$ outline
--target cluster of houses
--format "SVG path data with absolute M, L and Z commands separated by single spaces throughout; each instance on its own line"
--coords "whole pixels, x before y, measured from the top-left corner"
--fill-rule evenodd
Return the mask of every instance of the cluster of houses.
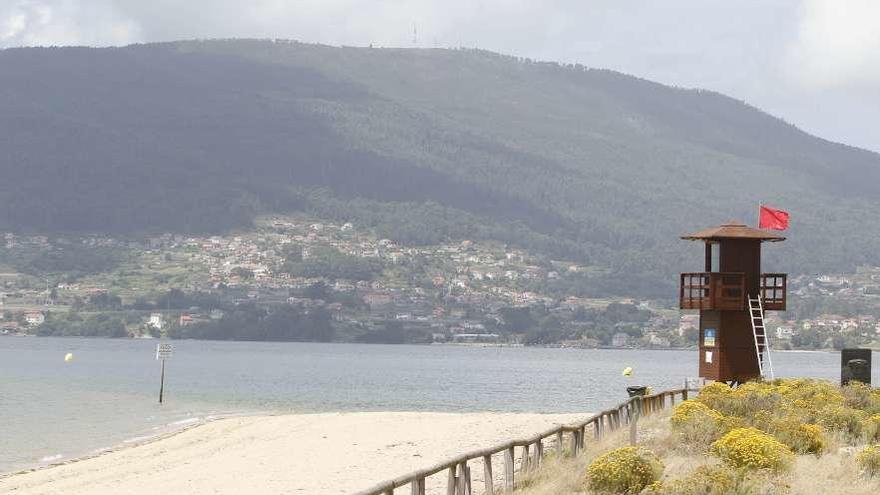
M 255 231 L 227 236 L 189 236 L 165 233 L 140 240 L 123 240 L 106 237 L 58 238 L 4 234 L 5 248 L 53 249 L 73 242 L 92 247 L 127 249 L 150 259 L 149 265 L 184 265 L 200 275 L 180 287 L 188 290 L 209 292 L 236 288 L 240 295 L 233 301 L 325 307 L 338 322 L 360 325 L 394 320 L 429 331 L 435 341 L 473 343 L 496 342 L 503 337 L 481 322 L 501 320 L 500 311 L 506 307 L 539 307 L 575 328 L 579 323 L 566 317 L 580 308 L 596 308 L 597 300 L 572 296 L 561 300 L 523 287 L 533 287 L 584 271 L 585 267 L 571 263 L 534 261 L 525 250 L 468 241 L 429 246 L 406 246 L 359 231 L 352 223 L 330 223 L 298 218 L 277 217 L 260 220 Z M 419 283 L 400 277 L 380 277 L 375 280 L 350 280 L 297 277 L 283 270 L 286 254 L 294 245 L 306 261 L 321 249 L 333 249 L 353 257 L 376 260 L 396 272 L 417 264 L 422 271 Z M 629 328 L 614 332 L 609 345 L 616 347 L 666 347 L 680 344 L 697 332 L 699 323 L 697 314 L 680 314 L 676 311 L 659 311 L 635 333 Z M 863 269 L 849 276 L 826 275 L 792 278 L 790 286 L 793 297 L 877 297 L 880 308 L 880 268 Z M 0 333 L 14 333 L 41 325 L 54 299 L 49 297 L 50 287 L 32 283 L 27 287 L 16 287 L 16 278 L 0 279 L 0 310 L 8 294 L 16 296 L 16 307 L 30 307 L 0 322 Z M 768 326 L 778 339 L 789 340 L 804 330 L 819 328 L 843 333 L 868 329 L 880 335 L 880 321 L 872 314 L 842 316 L 826 314 L 803 320 L 769 320 Z M 171 325 L 187 326 L 221 318 L 223 311 L 194 308 L 187 311 L 156 311 L 144 316 L 143 327 L 163 331 Z M 84 300 L 98 292 L 113 292 L 114 288 L 91 283 L 88 278 L 75 283 L 55 283 L 52 291 L 67 303 L 74 297 Z M 320 281 L 334 294 L 346 296 L 326 301 L 302 295 L 303 290 Z M 579 345 L 597 344 L 588 340 L 562 344 Z

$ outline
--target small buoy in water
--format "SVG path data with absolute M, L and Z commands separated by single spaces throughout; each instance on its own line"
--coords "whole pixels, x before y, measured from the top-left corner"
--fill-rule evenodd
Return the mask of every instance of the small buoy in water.
M 634 370 L 630 367 L 626 367 L 622 372 L 622 375 L 627 377 L 632 375 L 633 371 Z
M 70 353 L 70 352 L 65 355 L 64 360 L 65 362 L 69 362 L 73 360 L 73 353 Z

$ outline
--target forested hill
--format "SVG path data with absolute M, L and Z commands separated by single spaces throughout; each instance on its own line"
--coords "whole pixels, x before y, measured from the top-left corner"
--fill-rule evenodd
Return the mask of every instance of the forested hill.
M 590 283 L 610 292 L 663 293 L 676 283 L 673 272 L 701 268 L 700 247 L 677 240 L 679 234 L 734 218 L 753 222 L 759 201 L 788 208 L 794 216 L 788 242 L 768 249 L 767 269 L 798 273 L 848 269 L 863 263 L 880 264 L 880 155 L 824 141 L 740 102 L 712 92 L 672 88 L 613 72 L 529 61 L 476 50 L 338 48 L 286 42 L 231 40 L 140 45 L 121 48 L 34 48 L 0 50 L 0 230 L 38 232 L 218 231 L 245 226 L 260 212 L 302 210 L 328 218 L 353 221 L 406 243 L 431 243 L 447 239 L 494 239 L 525 247 L 556 259 L 572 259 L 601 268 Z

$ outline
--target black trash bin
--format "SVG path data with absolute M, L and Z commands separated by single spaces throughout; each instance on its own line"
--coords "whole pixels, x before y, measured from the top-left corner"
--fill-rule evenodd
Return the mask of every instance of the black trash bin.
M 872 351 L 869 349 L 843 349 L 841 355 L 841 384 L 845 385 L 853 381 L 861 382 L 870 385 L 871 383 L 871 356 Z
M 626 389 L 630 397 L 645 396 L 647 392 L 647 386 L 628 386 Z

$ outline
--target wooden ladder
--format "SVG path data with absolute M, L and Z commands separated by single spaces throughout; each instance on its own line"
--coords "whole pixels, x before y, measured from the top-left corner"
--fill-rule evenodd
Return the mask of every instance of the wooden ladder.
M 760 294 L 757 298 L 753 298 L 749 297 L 749 308 L 758 365 L 762 379 L 774 379 L 774 374 L 770 350 L 769 340 L 766 332 L 763 306 Z M 766 357 L 764 354 L 766 350 Z

